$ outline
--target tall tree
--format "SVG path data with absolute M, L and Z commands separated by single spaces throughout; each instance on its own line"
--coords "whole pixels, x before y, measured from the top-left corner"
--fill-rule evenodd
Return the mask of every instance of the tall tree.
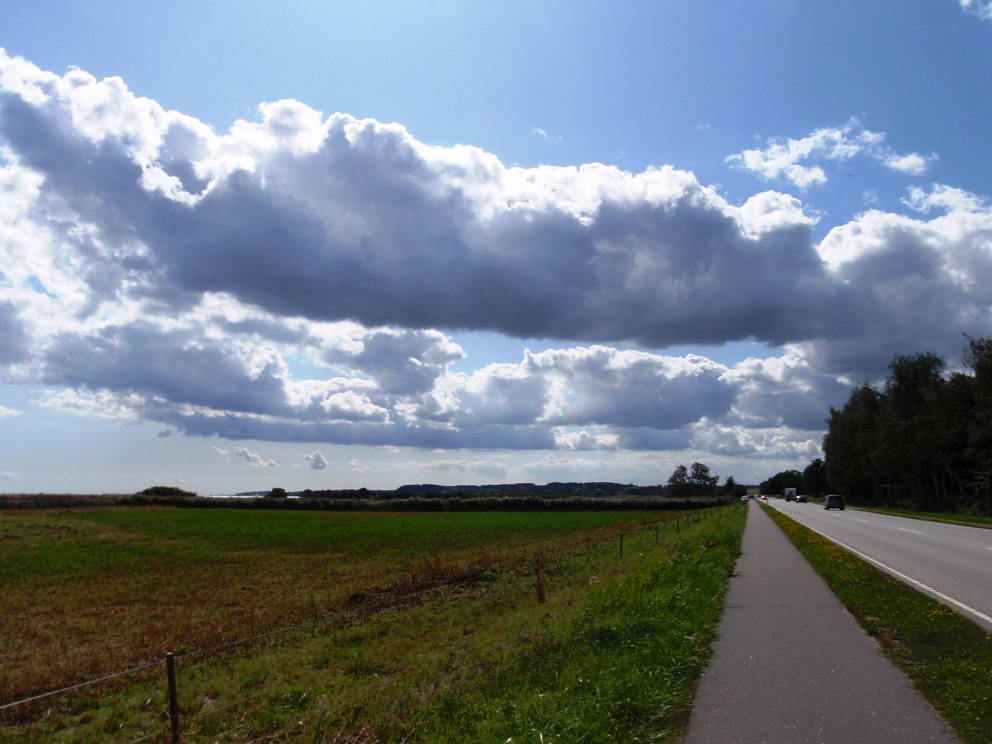
M 802 491 L 812 496 L 819 496 L 826 495 L 830 489 L 828 482 L 825 464 L 821 458 L 812 459 L 803 471 L 802 476 Z
M 973 392 L 974 418 L 969 437 L 969 442 L 978 468 L 982 470 L 992 468 L 992 337 L 977 339 L 969 338 L 969 344 L 965 351 L 964 360 L 965 366 L 974 372 Z
M 746 485 L 736 483 L 734 476 L 728 476 L 725 482 L 719 489 L 720 495 L 725 496 L 740 497 L 746 495 L 748 490 Z
M 879 430 L 875 453 L 877 463 L 892 485 L 892 496 L 898 500 L 909 500 L 919 509 L 940 509 L 945 501 L 938 473 L 938 414 L 946 383 L 942 376 L 945 364 L 943 359 L 931 352 L 895 357 L 889 366 L 890 374 L 885 383 L 882 411 L 882 425 Z
M 694 495 L 711 496 L 715 494 L 717 482 L 720 476 L 711 476 L 709 467 L 702 463 L 694 462 L 691 467 L 691 472 L 689 476 L 689 481 L 691 489 Z
M 854 503 L 878 504 L 885 493 L 881 487 L 884 479 L 876 466 L 873 454 L 877 443 L 881 416 L 882 394 L 866 383 L 853 389 L 847 402 L 841 410 L 831 408 L 828 429 L 823 441 L 827 479 L 830 484 Z
M 826 475 L 831 487 L 846 495 L 853 503 L 876 504 L 890 501 L 920 509 L 947 511 L 967 510 L 992 514 L 992 338 L 970 339 L 963 360 L 968 373 L 957 372 L 946 374 L 944 359 L 930 352 L 894 357 L 884 386 L 880 391 L 867 384 L 854 388 L 842 410 L 831 409 L 829 428 L 823 442 Z
M 688 470 L 684 464 L 679 464 L 673 472 L 668 481 L 669 492 L 672 496 L 679 497 L 688 497 L 691 493 Z
M 969 426 L 968 441 L 968 456 L 973 469 L 971 476 L 972 493 L 971 508 L 984 514 L 992 514 L 992 337 L 976 339 L 968 337 L 969 342 L 964 355 L 965 366 L 973 371 L 973 408 Z

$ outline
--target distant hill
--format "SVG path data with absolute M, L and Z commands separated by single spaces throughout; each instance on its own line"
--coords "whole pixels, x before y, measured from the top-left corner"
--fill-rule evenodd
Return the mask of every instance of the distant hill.
M 392 490 L 384 489 L 329 489 L 294 491 L 285 492 L 287 496 L 310 498 L 389 499 L 425 496 L 462 497 L 524 495 L 543 497 L 560 497 L 573 496 L 586 497 L 609 496 L 664 496 L 667 492 L 667 485 L 644 486 L 609 482 L 552 482 L 544 485 L 526 483 L 469 485 L 408 484 Z M 261 497 L 269 495 L 269 491 L 238 492 L 237 497 Z
M 471 485 L 445 485 L 428 483 L 403 485 L 395 489 L 327 489 L 295 491 L 286 491 L 288 497 L 355 499 L 391 499 L 429 496 L 452 497 L 502 496 L 517 495 L 524 496 L 553 497 L 644 496 L 668 496 L 668 485 L 639 486 L 612 482 L 551 482 L 544 485 L 525 483 Z M 270 491 L 237 492 L 237 497 L 261 497 L 269 495 Z
M 428 493 L 445 494 L 461 493 L 468 494 L 529 494 L 549 496 L 644 495 L 664 495 L 667 487 L 662 485 L 648 486 L 639 486 L 610 482 L 552 482 L 544 485 L 528 483 L 447 486 L 434 484 L 408 484 L 395 489 L 394 494 L 424 494 Z

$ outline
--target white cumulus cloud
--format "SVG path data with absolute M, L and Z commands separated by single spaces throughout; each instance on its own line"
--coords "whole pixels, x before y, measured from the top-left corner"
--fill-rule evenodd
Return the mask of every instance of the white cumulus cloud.
M 886 167 L 911 175 L 919 176 L 924 174 L 932 161 L 936 160 L 936 155 L 922 156 L 917 153 L 911 153 L 906 155 L 888 154 L 883 155 L 880 159 Z
M 959 0 L 961 6 L 965 11 L 975 15 L 983 20 L 992 21 L 992 0 Z
M 864 154 L 882 163 L 888 168 L 912 175 L 922 175 L 936 158 L 933 154 L 926 156 L 917 153 L 897 154 L 883 144 L 886 135 L 862 128 L 855 118 L 843 126 L 822 128 L 801 139 L 770 139 L 765 149 L 751 149 L 729 156 L 726 161 L 739 169 L 752 172 L 767 180 L 783 177 L 801 189 L 827 182 L 827 176 L 820 166 L 808 163 L 818 160 L 843 161 Z
M 303 457 L 304 461 L 307 462 L 310 469 L 319 470 L 325 469 L 328 465 L 328 461 L 318 450 L 310 454 L 304 454 Z
M 817 217 L 796 197 L 766 189 L 737 206 L 684 170 L 667 165 L 632 173 L 610 165 L 511 167 L 476 146 L 428 146 L 398 125 L 320 113 L 295 100 L 262 104 L 256 121 L 238 121 L 224 133 L 131 92 L 120 79 L 98 80 L 76 69 L 60 77 L 0 51 L 0 368 L 6 380 L 43 387 L 42 405 L 82 415 L 155 422 L 168 431 L 233 440 L 349 444 L 441 450 L 556 450 L 560 452 L 747 451 L 775 458 L 808 451 L 831 405 L 843 403 L 844 380 L 877 378 L 895 352 L 957 353 L 961 332 L 984 337 L 992 328 L 992 297 L 986 278 L 992 271 L 992 210 L 984 198 L 942 184 L 907 192 L 913 217 L 872 210 L 814 237 Z M 921 172 L 931 157 L 890 151 L 882 136 L 853 123 L 733 156 L 730 162 L 765 176 L 811 186 L 827 176 L 819 164 L 866 155 L 908 174 Z M 463 373 L 466 352 L 452 338 L 463 330 L 559 341 L 553 348 Z M 664 348 L 685 344 L 718 345 L 743 339 L 788 351 L 728 368 L 703 357 L 665 355 Z M 259 467 L 276 465 L 241 446 L 234 453 Z M 498 471 L 498 459 L 456 461 Z
M 261 455 L 252 452 L 248 449 L 243 447 L 237 447 L 235 454 L 242 458 L 252 466 L 271 467 L 278 465 L 274 460 L 265 460 Z

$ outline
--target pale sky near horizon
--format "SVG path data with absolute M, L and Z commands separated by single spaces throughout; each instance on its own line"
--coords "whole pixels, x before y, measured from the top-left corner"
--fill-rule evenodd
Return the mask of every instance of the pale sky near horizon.
M 666 2 L 143 2 L 6 0 L 0 14 L 0 492 L 130 492 L 158 483 L 218 494 L 249 490 L 567 480 L 664 483 L 677 463 L 706 462 L 715 473 L 751 483 L 817 458 L 830 406 L 842 406 L 853 382 L 881 380 L 893 355 L 933 350 L 956 368 L 967 335 L 992 335 L 992 4 L 987 0 L 673 0 Z

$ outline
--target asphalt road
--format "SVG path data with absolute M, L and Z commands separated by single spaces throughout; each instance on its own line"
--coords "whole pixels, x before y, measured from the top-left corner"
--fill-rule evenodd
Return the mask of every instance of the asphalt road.
M 956 741 L 952 733 L 901 672 L 884 657 L 816 573 L 765 513 L 755 505 L 750 508 L 739 561 L 729 586 L 710 665 L 700 679 L 684 744 L 769 744 L 830 743 L 913 744 Z
M 770 498 L 771 506 L 853 551 L 894 576 L 937 599 L 992 632 L 992 530 L 884 515 L 852 509 L 827 511 L 819 504 L 801 504 Z

